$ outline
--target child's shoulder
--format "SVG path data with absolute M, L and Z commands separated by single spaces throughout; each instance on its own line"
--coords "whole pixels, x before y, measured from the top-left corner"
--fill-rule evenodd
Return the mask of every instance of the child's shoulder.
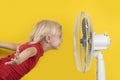
M 27 42 L 23 43 L 21 46 L 20 44 L 19 50 L 22 51 L 28 48 L 32 48 L 30 47 L 35 48 L 38 50 L 42 50 L 43 52 L 43 49 L 40 43 L 34 43 Z

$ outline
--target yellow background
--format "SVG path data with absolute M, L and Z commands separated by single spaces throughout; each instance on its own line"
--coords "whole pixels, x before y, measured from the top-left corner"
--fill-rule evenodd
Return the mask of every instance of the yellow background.
M 39 21 L 45 19 L 55 20 L 62 24 L 63 28 L 63 38 L 64 40 L 59 50 L 48 51 L 40 60 L 36 67 L 30 72 L 21 79 L 22 80 L 96 80 L 96 60 L 94 57 L 93 60 L 92 65 L 90 70 L 89 71 L 85 73 L 81 73 L 77 71 L 75 64 L 73 50 L 73 36 L 75 19 L 77 14 L 82 11 L 86 11 L 91 16 L 93 25 L 93 28 L 96 33 L 101 34 L 105 32 L 109 33 L 108 34 L 111 38 L 111 44 L 108 50 L 102 51 L 102 52 L 104 56 L 106 69 L 106 76 L 107 80 L 120 80 L 120 46 L 119 48 L 120 42 L 120 1 L 118 0 L 1 0 L 0 3 L 0 42 L 5 42 L 22 43 L 27 41 L 30 33 L 33 28 L 33 24 L 34 25 Z M 0 56 L 3 57 L 11 53 L 12 52 L 4 49 L 0 49 Z

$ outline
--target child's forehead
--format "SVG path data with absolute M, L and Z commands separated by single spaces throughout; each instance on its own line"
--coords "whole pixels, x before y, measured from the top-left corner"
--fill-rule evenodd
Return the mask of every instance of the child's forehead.
M 56 35 L 62 35 L 62 31 L 60 31 L 56 33 L 58 34 Z
M 52 36 L 61 36 L 62 35 L 62 31 L 60 32 L 58 32 L 54 35 Z

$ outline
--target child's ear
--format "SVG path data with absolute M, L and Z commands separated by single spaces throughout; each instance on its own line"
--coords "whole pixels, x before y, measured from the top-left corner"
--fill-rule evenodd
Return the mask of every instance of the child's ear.
M 50 36 L 46 35 L 48 36 L 45 36 L 45 40 L 48 44 L 50 41 Z

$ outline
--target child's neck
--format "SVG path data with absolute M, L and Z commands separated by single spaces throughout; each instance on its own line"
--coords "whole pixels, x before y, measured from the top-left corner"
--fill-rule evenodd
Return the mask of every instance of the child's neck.
M 40 42 L 43 48 L 44 52 L 45 52 L 51 49 L 48 44 L 47 44 L 44 42 Z

